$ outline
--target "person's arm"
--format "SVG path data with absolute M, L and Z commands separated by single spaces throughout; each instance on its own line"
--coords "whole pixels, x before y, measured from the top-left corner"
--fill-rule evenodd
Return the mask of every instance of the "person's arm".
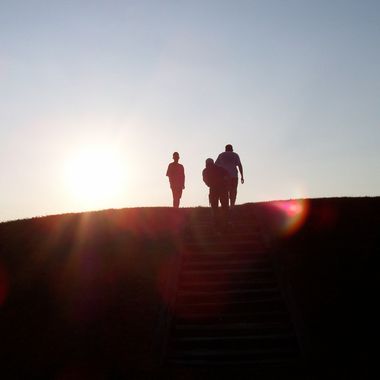
M 241 161 L 239 155 L 236 155 L 237 159 L 237 164 L 241 177 L 241 183 L 244 184 L 243 165 L 242 167 Z
M 241 162 L 238 166 L 241 176 L 241 183 L 244 184 L 244 180 L 243 169 Z
M 182 165 L 182 169 L 183 181 L 183 186 L 182 186 L 184 190 L 185 188 L 185 173 L 184 168 Z

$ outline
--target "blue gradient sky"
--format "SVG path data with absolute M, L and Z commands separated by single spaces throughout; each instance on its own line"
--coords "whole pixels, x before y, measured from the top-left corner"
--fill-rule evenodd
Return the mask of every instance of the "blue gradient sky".
M 0 220 L 92 209 L 171 205 L 171 195 L 165 173 L 173 151 L 179 151 L 186 171 L 186 186 L 181 205 L 186 206 L 207 205 L 207 189 L 200 178 L 205 158 L 217 156 L 230 142 L 243 161 L 246 183 L 239 188 L 238 203 L 305 197 L 380 195 L 380 2 L 376 0 L 341 0 L 159 1 L 1 0 L 0 5 L 0 167 L 1 179 Z M 65 165 L 79 150 L 94 146 L 118 152 L 126 179 L 116 196 L 93 203 L 84 201 L 68 191 Z

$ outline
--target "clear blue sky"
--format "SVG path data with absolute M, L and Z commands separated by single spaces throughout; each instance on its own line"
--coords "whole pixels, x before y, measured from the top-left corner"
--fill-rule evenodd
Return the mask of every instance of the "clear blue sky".
M 96 0 L 1 0 L 0 5 L 0 167 L 1 179 L 0 220 L 4 220 L 91 209 L 171 205 L 171 195 L 165 173 L 173 151 L 179 151 L 187 179 L 182 201 L 183 206 L 207 206 L 207 189 L 200 178 L 206 157 L 215 158 L 229 142 L 242 159 L 246 183 L 239 187 L 238 203 L 301 197 L 315 197 L 380 195 L 380 2 L 376 0 L 245 0 L 160 1 Z M 79 166 L 87 172 L 86 167 L 79 158 L 86 149 L 97 153 L 113 166 L 117 160 L 119 181 L 110 181 L 104 168 L 97 174 L 103 183 L 108 181 L 114 185 L 113 194 L 92 199 L 82 178 L 70 176 L 70 171 Z M 117 152 L 109 162 L 105 152 Z

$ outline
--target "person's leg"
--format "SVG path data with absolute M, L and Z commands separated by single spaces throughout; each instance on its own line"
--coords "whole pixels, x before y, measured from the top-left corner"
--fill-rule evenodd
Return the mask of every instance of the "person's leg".
M 177 208 L 178 208 L 180 204 L 180 200 L 182 196 L 183 189 L 181 188 L 180 187 L 177 191 L 177 200 L 178 198 L 177 203 Z
M 218 196 L 218 192 L 214 189 L 210 189 L 209 195 L 209 199 L 212 210 L 214 223 L 215 228 L 219 227 L 218 226 L 218 201 L 219 197 Z
M 227 200 L 228 204 L 230 202 L 231 192 L 231 187 L 232 181 L 231 183 L 231 179 L 230 177 L 227 183 Z
M 182 193 L 182 189 L 178 189 L 174 188 L 173 190 L 172 188 L 173 198 L 173 207 L 175 208 L 179 208 L 180 200 Z
M 210 189 L 209 196 L 210 206 L 211 204 L 212 209 L 218 208 L 218 195 L 217 191 L 214 190 L 216 189 Z
M 221 191 L 219 196 L 222 209 L 221 224 L 223 229 L 226 230 L 227 228 L 229 216 L 229 206 L 228 191 Z
M 230 188 L 229 190 L 230 204 L 232 208 L 235 205 L 237 193 L 238 179 L 238 177 L 235 177 L 230 179 Z
M 173 207 L 176 208 L 177 200 L 176 194 L 176 190 L 172 188 L 171 191 L 172 189 L 173 203 Z

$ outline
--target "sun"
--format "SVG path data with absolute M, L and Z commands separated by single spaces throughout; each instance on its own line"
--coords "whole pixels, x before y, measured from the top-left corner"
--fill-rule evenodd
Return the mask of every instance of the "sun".
M 82 149 L 75 153 L 67 160 L 66 167 L 66 184 L 72 197 L 86 207 L 111 207 L 116 198 L 123 192 L 126 180 L 125 175 L 125 168 L 123 168 L 123 161 L 121 155 L 113 149 L 104 147 L 90 147 Z

